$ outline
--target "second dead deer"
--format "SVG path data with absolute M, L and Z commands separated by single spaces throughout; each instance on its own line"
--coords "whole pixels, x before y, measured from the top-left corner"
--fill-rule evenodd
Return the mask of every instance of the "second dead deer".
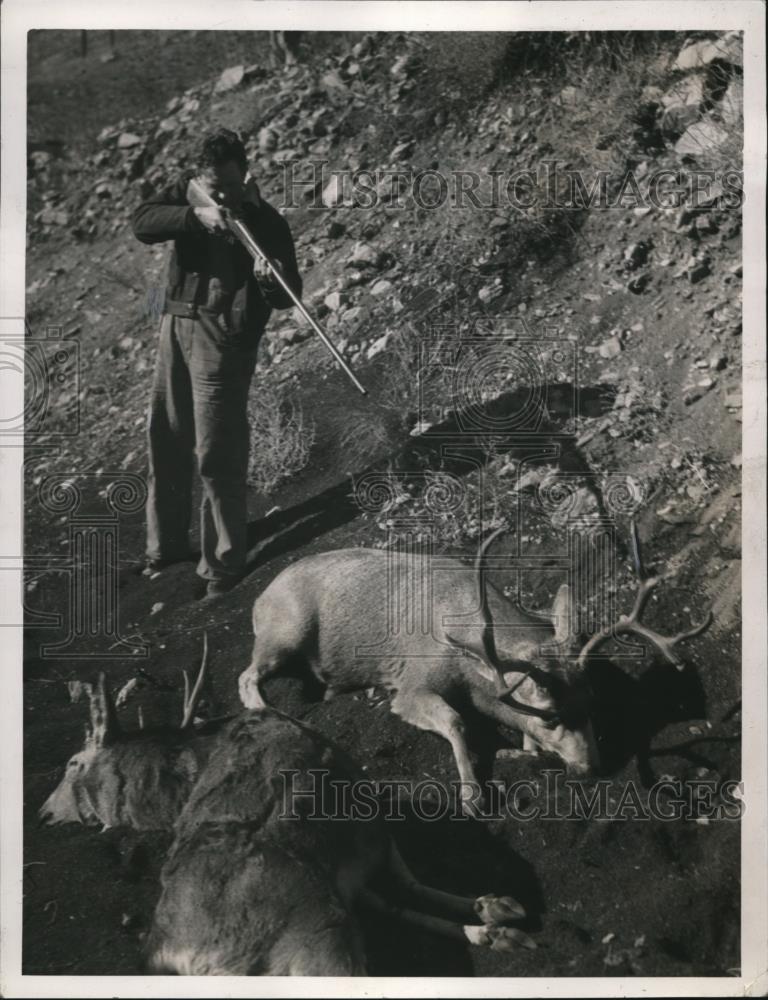
M 554 751 L 576 774 L 590 774 L 600 762 L 590 719 L 590 694 L 584 669 L 587 656 L 615 631 L 633 632 L 654 643 L 666 658 L 677 664 L 674 645 L 705 630 L 711 620 L 669 639 L 638 622 L 647 595 L 658 580 L 645 582 L 634 612 L 589 641 L 579 655 L 570 588 L 564 583 L 556 595 L 550 619 L 521 610 L 485 579 L 484 557 L 489 546 L 504 529 L 496 530 L 479 548 L 473 573 L 459 559 L 441 558 L 437 570 L 431 558 L 363 548 L 333 551 L 305 558 L 284 570 L 257 599 L 253 607 L 254 644 L 251 663 L 238 679 L 241 701 L 251 709 L 265 706 L 261 685 L 267 677 L 294 663 L 309 670 L 327 686 L 326 695 L 381 686 L 391 695 L 391 710 L 412 725 L 442 735 L 451 745 L 459 774 L 464 810 L 476 816 L 482 799 L 466 743 L 461 705 L 472 705 L 480 714 L 524 734 L 524 751 Z
M 472 900 L 421 885 L 403 863 L 379 814 L 366 819 L 323 814 L 316 798 L 318 772 L 331 783 L 352 783 L 365 778 L 354 764 L 318 732 L 272 709 L 247 712 L 229 720 L 193 729 L 194 697 L 185 705 L 183 730 L 177 732 L 125 734 L 117 727 L 115 708 L 103 676 L 90 690 L 91 728 L 82 751 L 71 759 L 60 784 L 39 812 L 47 823 L 124 824 L 142 829 L 174 828 L 174 842 L 161 874 L 162 889 L 146 944 L 149 972 L 190 975 L 365 975 L 365 951 L 358 923 L 358 910 L 369 907 L 463 942 L 499 950 L 536 946 L 522 930 L 508 925 L 525 917 L 522 906 L 509 896 L 484 895 Z M 375 887 L 378 880 L 389 889 L 394 884 L 417 903 L 452 914 L 452 920 L 395 904 Z M 202 669 L 194 690 L 202 688 Z

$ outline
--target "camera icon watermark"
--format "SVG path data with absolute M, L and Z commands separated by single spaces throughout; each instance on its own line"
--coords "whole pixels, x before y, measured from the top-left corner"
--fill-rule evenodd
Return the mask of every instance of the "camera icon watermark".
M 439 436 L 473 435 L 514 436 L 516 440 L 526 437 L 559 436 L 558 431 L 549 426 L 548 415 L 556 411 L 561 434 L 571 433 L 578 411 L 579 360 L 576 341 L 560 336 L 555 329 L 538 330 L 535 336 L 521 320 L 499 318 L 478 324 L 466 334 L 447 334 L 444 329 L 433 330 L 421 346 L 418 375 L 418 416 L 420 423 L 429 423 L 435 407 L 435 387 L 439 385 L 446 401 L 444 415 L 449 421 L 449 427 L 432 426 L 430 433 Z
M 79 398 L 80 382 L 80 354 L 78 341 L 64 337 L 62 327 L 49 325 L 39 334 L 34 334 L 30 326 L 19 318 L 3 319 L 0 328 L 0 371 L 3 375 L 5 406 L 0 421 L 0 439 L 24 435 L 27 439 L 46 434 L 49 438 L 74 437 L 80 430 Z

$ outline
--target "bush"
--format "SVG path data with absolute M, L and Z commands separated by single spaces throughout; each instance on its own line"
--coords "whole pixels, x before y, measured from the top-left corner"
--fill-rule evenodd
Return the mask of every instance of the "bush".
M 262 492 L 269 493 L 280 484 L 306 467 L 315 438 L 315 424 L 306 421 L 300 404 L 289 397 L 284 389 L 261 384 L 252 388 L 248 406 L 248 413 L 251 430 L 251 452 L 249 460 L 248 482 Z

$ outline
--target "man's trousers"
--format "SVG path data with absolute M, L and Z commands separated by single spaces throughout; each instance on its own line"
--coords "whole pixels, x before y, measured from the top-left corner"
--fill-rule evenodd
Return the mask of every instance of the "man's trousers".
M 147 559 L 172 562 L 188 557 L 193 475 L 196 458 L 203 489 L 200 519 L 201 555 L 197 573 L 208 581 L 240 576 L 246 565 L 246 487 L 249 447 L 247 404 L 249 387 L 256 360 L 256 349 L 244 348 L 208 316 L 194 319 L 164 314 L 161 324 L 148 421 L 149 475 L 147 510 Z

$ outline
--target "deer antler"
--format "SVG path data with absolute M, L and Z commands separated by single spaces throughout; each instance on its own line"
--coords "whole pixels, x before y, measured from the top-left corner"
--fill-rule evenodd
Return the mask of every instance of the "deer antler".
M 710 626 L 713 620 L 713 614 L 711 608 L 701 623 L 671 636 L 665 636 L 643 625 L 639 620 L 643 610 L 652 591 L 668 574 L 640 580 L 640 585 L 630 614 L 620 616 L 616 623 L 604 628 L 589 639 L 582 649 L 577 662 L 579 668 L 583 669 L 590 654 L 606 640 L 618 634 L 635 634 L 651 642 L 671 664 L 679 670 L 683 669 L 683 664 L 675 651 L 676 644 L 702 633 Z M 642 566 L 634 521 L 631 521 L 631 533 L 637 574 L 642 577 Z
M 501 526 L 490 534 L 486 540 L 479 546 L 475 562 L 475 571 L 479 605 L 483 621 L 483 627 L 481 635 L 481 641 L 487 662 L 495 670 L 497 679 L 496 684 L 498 694 L 508 691 L 504 682 L 503 673 L 498 657 L 494 635 L 494 627 L 488 600 L 483 561 L 485 554 L 494 540 L 505 531 L 505 526 Z
M 531 667 L 524 671 L 519 671 L 522 675 L 519 681 L 511 687 L 506 686 L 504 674 L 514 669 L 509 663 L 505 665 L 500 662 L 495 642 L 493 621 L 488 600 L 483 561 L 486 552 L 495 539 L 507 529 L 503 525 L 490 534 L 486 540 L 479 546 L 475 562 L 475 569 L 479 603 L 483 622 L 481 641 L 485 661 L 494 670 L 496 677 L 496 688 L 499 699 L 518 712 L 552 722 L 557 721 L 557 713 L 548 709 L 544 709 L 529 705 L 514 698 L 513 693 L 529 675 L 535 672 L 535 668 Z
M 204 683 L 206 678 L 208 655 L 208 646 L 207 631 L 203 632 L 203 654 L 200 668 L 194 686 L 190 694 L 189 678 L 186 670 L 183 671 L 184 683 L 184 703 L 181 729 L 187 728 L 192 722 L 197 704 L 201 696 Z

